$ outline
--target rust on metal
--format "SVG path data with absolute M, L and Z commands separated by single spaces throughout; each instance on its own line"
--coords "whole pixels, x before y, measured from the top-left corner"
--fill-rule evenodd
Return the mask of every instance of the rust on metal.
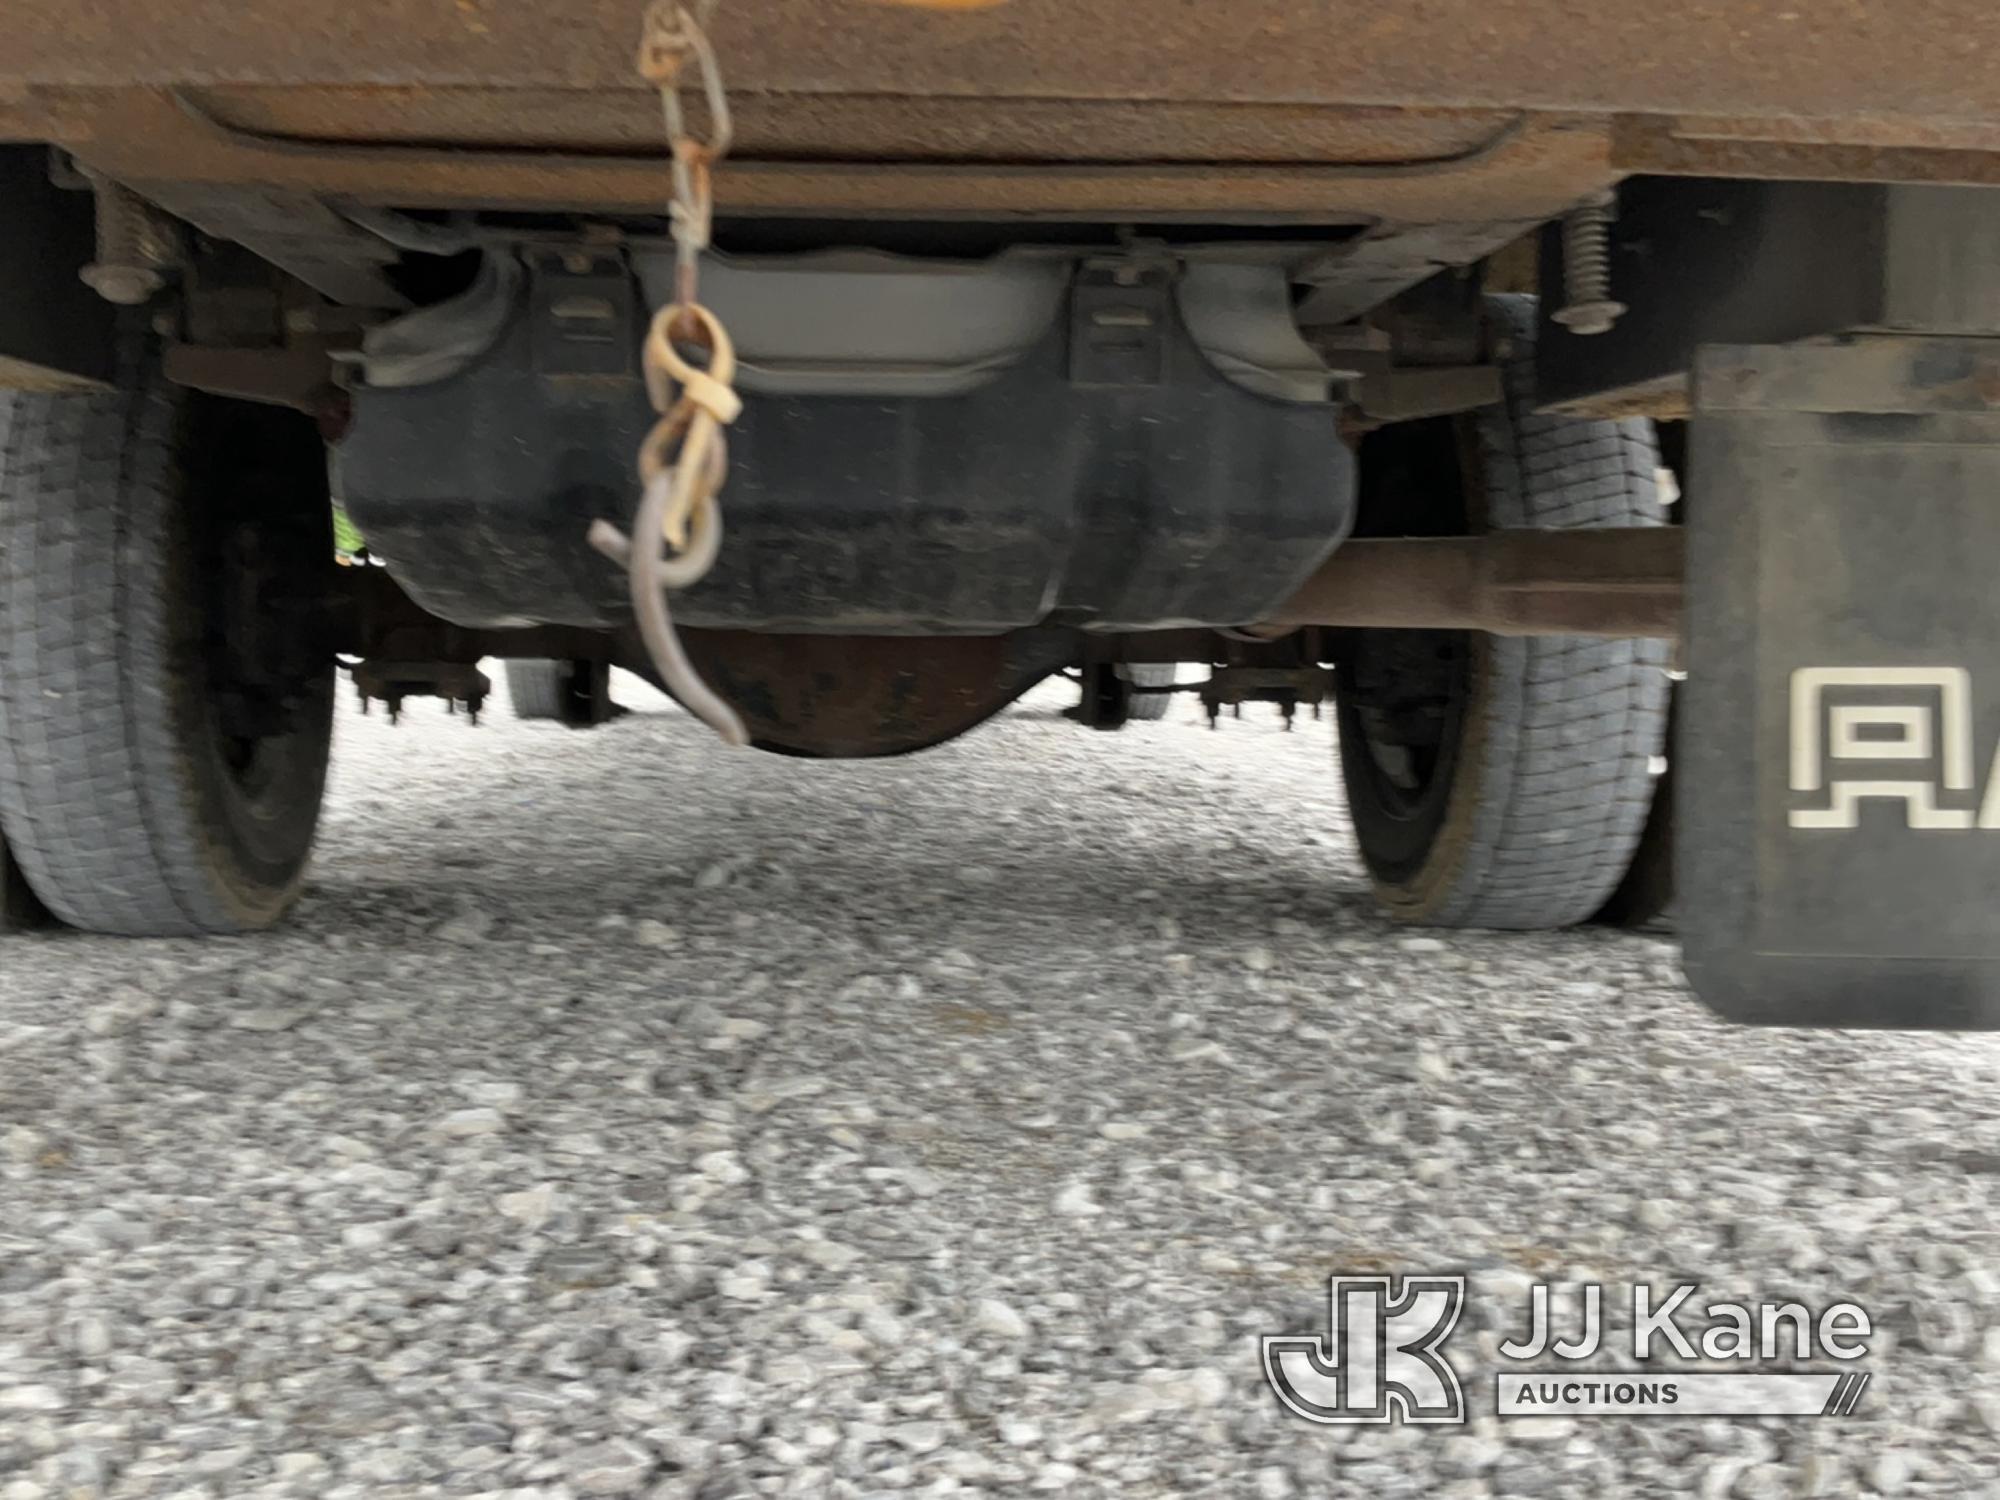
M 753 97 L 742 108 L 744 148 L 717 182 L 718 205 L 728 214 L 1121 216 L 1245 222 L 1420 225 L 1554 218 L 1572 204 L 1632 174 L 2000 186 L 2000 125 L 1953 131 L 1927 123 L 1899 131 L 1871 121 L 1861 141 L 1752 119 L 1684 125 L 1674 116 L 1392 109 L 1374 105 L 1247 105 L 797 95 Z M 287 191 L 382 205 L 648 212 L 662 164 L 639 133 L 645 100 L 617 90 L 596 94 L 480 88 L 0 88 L 0 140 L 51 141 L 121 182 Z
M 1548 216 L 1625 173 L 2000 184 L 2000 73 L 1966 61 L 2000 54 L 2000 8 L 1979 0 L 1832 7 L 1750 0 L 1692 10 L 1612 4 L 1557 8 L 1542 0 L 1431 0 L 1420 8 L 1360 0 L 1021 0 L 980 8 L 825 0 L 760 0 L 717 17 L 744 126 L 739 163 L 718 186 L 727 212 L 1112 214 L 1417 224 Z M 654 199 L 642 94 L 630 87 L 631 0 L 573 0 L 553 28 L 545 8 L 470 0 L 419 6 L 392 0 L 11 0 L 0 66 L 0 138 L 61 142 L 124 182 L 240 184 L 419 206 L 481 205 L 640 211 Z M 207 131 L 170 118 L 162 101 L 182 90 L 211 118 Z
M 1062 636 L 1028 632 L 982 637 L 870 637 L 790 635 L 687 629 L 681 636 L 696 669 L 739 711 L 759 748 L 807 756 L 849 758 L 899 754 L 941 743 L 984 721 L 1068 659 L 1070 643 Z
M 1787 138 L 1780 131 L 1755 139 L 1682 132 L 1675 119 L 1629 116 L 1617 122 L 1613 132 L 1613 159 L 1622 175 L 1649 174 L 1672 176 L 1742 178 L 1781 181 L 1828 181 L 1976 186 L 2000 186 L 2000 141 L 1992 146 L 1930 144 L 1934 132 L 1917 130 L 1918 144 Z
M 1480 149 L 1518 121 L 1519 110 L 1451 110 L 1149 99 L 1003 99 L 922 95 L 778 94 L 738 91 L 732 97 L 736 157 L 804 161 L 1056 162 L 1080 158 L 1097 163 L 1394 164 L 1449 159 Z M 628 88 L 585 91 L 491 87 L 229 86 L 188 87 L 182 91 L 215 119 L 256 135 L 360 144 L 409 144 L 617 154 L 656 150 L 661 116 L 653 95 Z
M 1608 131 L 1522 121 L 1452 155 L 1400 161 L 1240 163 L 1224 173 L 1196 163 L 732 160 L 716 172 L 718 210 L 735 214 L 1120 216 L 1316 223 L 1449 222 L 1549 216 L 1613 180 Z M 663 151 L 612 154 L 357 143 L 263 135 L 222 122 L 191 95 L 171 90 L 127 90 L 65 101 L 63 143 L 85 164 L 130 185 L 203 183 L 285 188 L 362 203 L 658 213 L 666 163 Z
M 1693 383 L 1697 408 L 1704 410 L 1810 412 L 1829 414 L 1914 415 L 1932 413 L 1990 414 L 2000 409 L 2000 361 L 1987 338 L 1865 334 L 1841 340 L 1837 346 L 1815 343 L 1775 348 L 1711 345 L 1699 351 Z
M 1269 627 L 1301 626 L 1476 630 L 1503 635 L 1573 635 L 1676 638 L 1679 634 L 1683 591 L 1683 539 L 1678 527 L 1636 527 L 1589 530 L 1498 531 L 1475 537 L 1362 539 L 1348 541 L 1266 622 Z
M 2000 73 L 1976 62 L 2000 54 L 2000 11 L 1985 0 L 1830 6 L 1791 0 L 1738 0 L 1693 9 L 1616 3 L 1554 6 L 1547 0 L 1430 0 L 1418 7 L 1371 0 L 1027 0 L 959 14 L 840 0 L 760 0 L 719 15 L 715 38 L 745 93 L 1064 99 L 1166 99 L 1463 107 L 1822 119 L 1862 116 L 1898 127 L 2000 120 Z M 573 91 L 624 87 L 630 77 L 632 0 L 571 0 L 559 10 L 487 0 L 287 0 L 10 0 L 0 82 L 81 85 L 233 83 L 461 86 L 482 82 Z
M 1672 132 L 1680 138 L 1749 142 L 1766 141 L 1802 145 L 1898 147 L 1913 150 L 2000 151 L 2000 123 L 1963 121 L 1899 121 L 1849 113 L 1829 118 L 1686 115 L 1656 118 L 1670 120 Z
M 1685 421 L 1691 414 L 1687 376 L 1685 371 L 1676 371 L 1651 379 L 1579 397 L 1545 403 L 1537 409 L 1546 414 L 1612 420 L 1645 417 L 1660 421 Z

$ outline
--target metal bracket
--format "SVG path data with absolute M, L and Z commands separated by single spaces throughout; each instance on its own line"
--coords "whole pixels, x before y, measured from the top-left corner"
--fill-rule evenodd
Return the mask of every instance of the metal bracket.
M 1211 728 L 1217 728 L 1222 706 L 1239 709 L 1244 702 L 1269 702 L 1278 705 L 1288 731 L 1292 728 L 1297 709 L 1302 704 L 1312 707 L 1315 719 L 1320 718 L 1323 704 L 1332 696 L 1332 670 L 1315 665 L 1283 668 L 1228 666 L 1214 668 L 1199 694 Z
M 5 214 L 6 232 L 0 235 L 0 389 L 89 390 L 108 382 L 115 372 L 116 312 L 77 279 L 77 272 L 93 254 L 94 232 L 90 199 L 65 191 L 49 180 L 49 153 L 38 146 L 0 146 L 0 210 Z
M 560 675 L 561 689 L 557 712 L 557 720 L 568 728 L 583 729 L 599 727 L 625 714 L 626 710 L 612 700 L 610 693 L 610 662 L 600 659 L 578 659 L 561 663 Z
M 631 269 L 620 249 L 577 249 L 536 253 L 530 256 L 531 289 L 530 315 L 534 368 L 543 378 L 567 381 L 583 378 L 626 380 L 635 377 L 640 324 L 638 293 Z M 615 386 L 620 400 L 626 392 Z
M 398 723 L 403 703 L 408 697 L 436 697 L 445 700 L 448 713 L 455 714 L 462 703 L 467 709 L 470 722 L 476 727 L 481 710 L 492 689 L 491 681 L 476 666 L 453 662 L 363 660 L 350 668 L 364 715 L 373 701 L 384 701 L 391 724 Z
M 1072 288 L 1069 376 L 1073 385 L 1100 386 L 1158 386 L 1165 380 L 1166 329 L 1173 314 L 1168 286 L 1156 277 L 1133 281 L 1091 274 L 1079 279 Z
M 1498 404 L 1505 395 L 1500 369 L 1492 364 L 1433 368 L 1389 369 L 1364 374 L 1353 386 L 1356 403 L 1369 421 L 1383 424 L 1476 410 Z
M 337 421 L 344 411 L 345 397 L 334 382 L 335 367 L 326 342 L 303 342 L 265 347 L 220 347 L 181 343 L 168 344 L 162 355 L 162 374 L 171 383 L 218 395 L 289 407 L 315 417 Z
M 1132 685 L 1113 662 L 1105 661 L 1084 663 L 1079 675 L 1082 692 L 1081 701 L 1070 713 L 1086 727 L 1107 732 L 1124 728 L 1130 716 Z

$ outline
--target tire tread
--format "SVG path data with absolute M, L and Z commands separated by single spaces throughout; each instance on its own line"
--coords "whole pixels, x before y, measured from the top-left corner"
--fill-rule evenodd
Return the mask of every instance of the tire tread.
M 1663 742 L 1668 689 L 1665 644 L 1653 640 L 1488 636 L 1481 652 L 1484 731 L 1448 858 L 1457 866 L 1425 884 L 1421 896 L 1394 887 L 1381 892 L 1396 915 L 1438 925 L 1530 930 L 1566 926 L 1591 918 L 1623 878 L 1645 825 L 1652 794 L 1651 761 Z M 1662 524 L 1657 497 L 1657 448 L 1649 423 L 1545 416 L 1534 411 L 1534 299 L 1523 297 L 1489 297 L 1496 333 L 1517 351 L 1505 368 L 1505 404 L 1475 418 L 1489 528 L 1611 527 Z
M 183 631 L 172 518 L 178 496 L 176 401 L 134 367 L 114 390 L 100 394 L 0 392 L 0 827 L 29 886 L 52 913 L 73 926 L 111 934 L 168 935 L 238 932 L 269 923 L 296 895 L 297 877 L 282 891 L 247 891 L 231 881 L 217 832 L 206 827 L 176 699 L 177 631 Z

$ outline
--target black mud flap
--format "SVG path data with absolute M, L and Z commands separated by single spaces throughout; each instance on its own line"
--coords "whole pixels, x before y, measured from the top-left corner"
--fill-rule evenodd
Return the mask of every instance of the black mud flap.
M 1695 370 L 1685 687 L 1675 764 L 1682 791 L 1679 853 L 1687 974 L 1702 999 L 1729 1019 L 1768 1024 L 1989 1029 L 2000 1025 L 2000 586 L 2000 340 L 1860 336 L 1826 344 L 1702 350 Z

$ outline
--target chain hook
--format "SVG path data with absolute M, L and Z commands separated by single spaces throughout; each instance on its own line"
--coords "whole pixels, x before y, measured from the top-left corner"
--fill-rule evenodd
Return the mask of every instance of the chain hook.
M 669 212 L 676 249 L 676 302 L 692 304 L 699 256 L 709 246 L 712 229 L 711 167 L 729 151 L 733 136 L 733 124 L 716 54 L 706 30 L 717 0 L 697 0 L 693 8 L 676 0 L 655 0 L 645 15 L 638 71 L 659 90 L 664 127 L 671 151 L 672 193 Z M 699 87 L 706 106 L 708 133 L 704 140 L 689 127 L 683 96 L 683 79 L 691 60 L 697 66 Z
M 724 426 L 735 419 L 743 404 L 734 389 L 734 347 L 720 320 L 697 300 L 700 255 L 709 245 L 712 227 L 712 166 L 729 150 L 732 126 L 717 58 L 706 31 L 718 0 L 657 0 L 646 10 L 638 59 L 639 72 L 658 89 L 671 156 L 670 225 L 676 249 L 675 299 L 655 314 L 644 343 L 643 366 L 648 397 L 659 416 L 638 450 L 641 497 L 631 538 L 603 519 L 593 523 L 588 537 L 593 547 L 627 568 L 633 606 L 645 646 L 663 682 L 680 702 L 733 746 L 750 742 L 740 715 L 699 678 L 674 631 L 665 591 L 695 584 L 708 572 L 720 550 L 722 527 L 718 498 L 728 472 Z M 695 62 L 708 115 L 706 140 L 688 128 L 682 97 L 683 74 Z M 689 360 L 676 343 L 707 351 L 704 365 Z

